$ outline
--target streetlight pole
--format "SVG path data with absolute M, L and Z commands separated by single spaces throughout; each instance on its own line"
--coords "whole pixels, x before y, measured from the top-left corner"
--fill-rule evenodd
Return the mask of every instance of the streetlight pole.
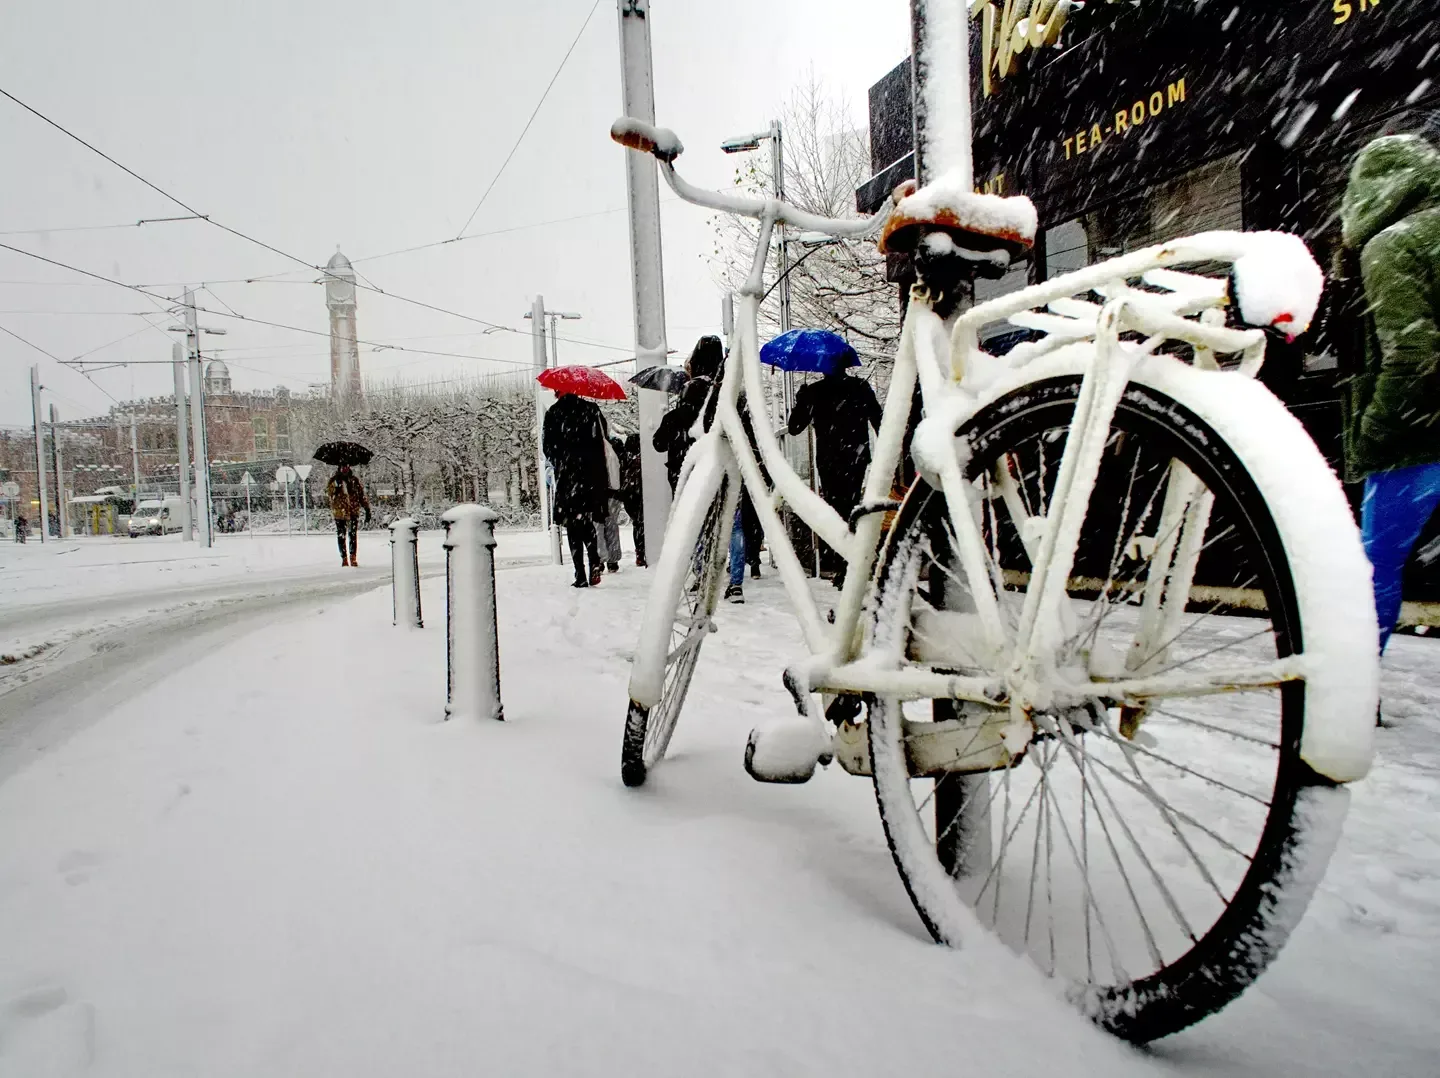
M 44 447 L 44 430 L 42 422 L 41 400 L 40 393 L 42 388 L 39 378 L 38 365 L 33 365 L 31 371 L 31 385 L 32 407 L 35 441 L 35 453 L 37 477 L 37 493 L 39 505 L 39 531 L 42 544 L 47 540 L 48 520 L 47 506 L 48 502 Z
M 132 471 L 134 495 L 132 512 L 138 508 L 140 487 L 140 471 L 138 446 L 137 417 L 133 412 L 130 417 L 130 436 L 132 459 Z
M 185 348 L 179 340 L 172 342 L 173 377 L 176 414 L 176 437 L 181 505 L 182 529 L 182 541 L 193 541 L 192 520 L 190 466 L 186 418 L 185 366 Z
M 49 407 L 53 460 L 56 489 L 57 519 L 57 538 L 66 538 L 69 533 L 65 494 L 63 460 L 58 421 L 58 413 L 56 405 L 52 402 Z
M 542 529 L 547 533 L 554 564 L 559 565 L 562 561 L 558 529 L 553 524 L 549 487 L 547 483 L 543 438 L 545 408 L 543 387 L 537 384 L 534 388 L 536 420 L 536 471 L 538 491 L 538 500 Z M 542 296 L 537 295 L 530 311 L 524 316 L 532 321 L 532 359 L 534 369 L 539 373 L 547 368 L 544 318 L 546 313 Z
M 225 329 L 199 328 L 193 290 L 186 288 L 183 302 L 189 361 L 190 407 L 195 467 L 195 487 L 198 521 L 198 536 L 206 548 L 212 547 L 214 542 L 211 508 L 208 451 L 205 424 L 201 347 L 201 333 L 224 335 Z
M 663 266 L 659 201 L 659 177 L 655 161 L 648 154 L 623 153 L 626 171 L 636 357 L 635 372 L 667 362 Z M 671 492 L 665 458 L 654 448 L 653 437 L 669 405 L 663 392 L 637 388 L 645 544 L 650 565 L 660 556 L 671 506 Z M 651 52 L 649 0 L 617 0 L 621 54 L 623 115 L 651 124 L 656 123 Z
M 720 144 L 724 153 L 747 152 L 757 150 L 762 142 L 768 141 L 771 155 L 772 190 L 777 202 L 785 199 L 784 171 L 783 130 L 779 120 L 773 120 L 765 131 L 729 139 Z M 775 227 L 778 243 L 779 328 L 782 335 L 791 329 L 791 289 L 789 268 L 787 228 L 783 222 L 777 221 Z M 815 476 L 809 436 L 802 442 L 786 433 L 784 440 L 785 455 L 790 465 L 815 489 Z M 793 371 L 784 370 L 781 377 L 782 409 L 786 420 L 793 409 L 795 392 Z M 818 553 L 817 540 L 809 530 L 810 545 L 818 575 Z M 784 511 L 792 536 L 796 533 L 793 515 L 787 507 Z

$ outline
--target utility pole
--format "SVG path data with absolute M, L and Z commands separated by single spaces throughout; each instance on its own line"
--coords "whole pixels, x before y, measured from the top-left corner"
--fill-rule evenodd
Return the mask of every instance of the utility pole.
M 42 544 L 46 541 L 48 530 L 48 503 L 41 404 L 40 392 L 42 388 L 39 379 L 38 365 L 33 365 L 31 372 L 31 384 L 32 406 L 35 440 L 35 452 L 37 479 L 37 493 L 39 505 L 39 531 Z
M 557 565 L 562 563 L 559 533 L 552 519 L 552 507 L 546 477 L 545 457 L 543 447 L 543 431 L 545 412 L 543 388 L 537 384 L 535 388 L 537 482 L 541 524 L 549 537 L 553 562 Z M 525 315 L 532 321 L 532 347 L 533 365 L 537 373 L 546 369 L 547 365 L 545 334 L 545 310 L 543 296 L 536 295 L 531 311 Z
M 66 538 L 69 534 L 67 506 L 66 505 L 62 450 L 58 422 L 58 412 L 55 403 L 50 403 L 49 409 L 52 443 L 53 462 L 56 490 L 57 520 L 57 534 L 59 538 Z
M 625 151 L 634 305 L 636 371 L 666 363 L 667 353 L 657 165 L 650 155 Z M 647 557 L 653 565 L 662 550 L 672 495 L 664 459 L 653 447 L 653 436 L 667 407 L 664 392 L 637 388 L 639 414 L 643 505 Z M 622 63 L 622 104 L 624 115 L 653 125 L 655 117 L 648 0 L 617 0 Z
M 137 416 L 131 412 L 130 419 L 130 437 L 132 457 L 133 499 L 132 513 L 138 508 L 140 491 L 140 469 L 138 443 Z
M 176 440 L 179 471 L 179 488 L 182 505 L 182 541 L 192 541 L 194 537 L 191 498 L 190 466 L 187 429 L 185 379 L 185 347 L 179 340 L 172 342 L 172 359 L 176 416 Z
M 212 547 L 214 542 L 211 512 L 210 482 L 205 422 L 201 348 L 201 333 L 224 335 L 224 329 L 199 328 L 193 290 L 186 288 L 183 301 L 189 363 L 190 405 L 193 450 L 195 465 L 195 484 L 198 537 L 205 547 Z

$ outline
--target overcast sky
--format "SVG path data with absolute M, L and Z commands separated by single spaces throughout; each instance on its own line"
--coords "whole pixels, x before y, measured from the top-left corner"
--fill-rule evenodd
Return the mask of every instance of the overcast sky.
M 622 153 L 607 137 L 621 106 L 616 3 L 601 0 L 525 140 L 468 230 L 499 234 L 370 262 L 365 256 L 455 236 L 495 174 L 595 0 L 416 0 L 410 1 L 226 0 L 33 0 L 0 5 L 0 86 L 197 209 L 276 247 L 322 265 L 339 245 L 376 287 L 518 329 L 537 291 L 550 307 L 583 314 L 561 333 L 610 348 L 561 341 L 561 362 L 620 359 L 633 344 Z M 200 221 L 64 232 L 184 213 L 179 208 L 4 98 L 0 100 L 0 242 L 174 297 L 185 283 L 211 282 L 201 304 L 322 332 L 329 327 L 315 273 Z M 651 0 L 658 120 L 678 131 L 687 146 L 681 170 L 701 183 L 728 184 L 735 163 L 717 151 L 724 137 L 762 128 L 809 67 L 864 122 L 866 89 L 908 52 L 908 0 Z M 61 359 L 167 360 L 171 352 L 162 303 L 0 249 L 0 325 Z M 530 341 L 362 290 L 358 310 L 359 338 L 478 358 L 361 351 L 365 373 L 421 382 L 530 362 Z M 0 425 L 29 425 L 28 368 L 36 362 L 64 417 L 101 413 L 117 398 L 170 392 L 169 367 L 138 365 L 96 372 L 91 381 L 0 333 Z M 705 254 L 711 235 L 701 209 L 669 203 L 662 206 L 670 346 L 683 350 L 718 323 L 719 297 Z M 239 389 L 329 382 L 326 339 L 207 315 Z M 279 273 L 281 284 L 235 280 Z

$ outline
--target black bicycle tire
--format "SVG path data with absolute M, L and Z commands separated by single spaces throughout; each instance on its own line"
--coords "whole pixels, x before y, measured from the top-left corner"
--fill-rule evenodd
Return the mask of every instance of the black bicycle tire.
M 674 681 L 666 684 L 660 700 L 652 707 L 643 707 L 633 700 L 629 701 L 621 749 L 621 774 L 623 783 L 630 788 L 644 785 L 650 771 L 665 756 L 691 682 L 703 642 L 703 637 L 680 660 L 682 665 Z M 705 545 L 699 558 L 706 574 L 700 583 L 701 592 L 713 614 L 719 574 L 722 566 L 719 550 L 710 548 L 718 544 L 718 536 L 726 531 L 723 512 L 729 481 L 728 477 L 721 480 L 706 516 L 698 542 Z M 673 694 L 677 694 L 667 728 L 662 732 L 659 747 L 652 760 L 646 761 L 645 743 L 650 731 L 650 719 L 655 707 L 661 707 Z M 682 582 L 681 601 L 686 591 Z
M 1122 1039 L 1143 1044 L 1182 1030 L 1225 1007 L 1254 982 L 1280 951 L 1317 885 L 1319 873 L 1302 863 L 1306 857 L 1329 856 L 1332 847 L 1325 843 L 1309 844 L 1302 803 L 1306 789 L 1332 789 L 1334 784 L 1311 769 L 1299 756 L 1305 701 L 1304 683 L 1289 681 L 1281 691 L 1280 757 L 1271 806 L 1250 868 L 1223 911 L 1193 948 L 1155 973 L 1125 985 L 1072 993 L 1075 1002 L 1099 1025 Z M 1179 402 L 1149 387 L 1131 384 L 1117 412 L 1116 426 L 1150 424 L 1169 433 L 1180 451 L 1174 452 L 1214 490 L 1223 483 L 1233 505 L 1243 512 L 1271 572 L 1265 588 L 1281 656 L 1303 650 L 1302 627 L 1285 544 L 1256 483 L 1236 453 L 1203 419 Z M 989 406 L 957 433 L 976 445 L 1008 429 L 1036 424 L 1044 413 L 1073 408 L 1081 383 L 1076 375 L 1031 383 Z M 892 857 L 917 913 L 936 942 L 947 942 L 940 927 L 945 912 L 927 910 L 927 897 L 912 883 L 906 843 L 896 840 L 894 811 L 915 813 L 908 791 L 891 807 L 883 787 L 876 732 L 887 725 L 886 702 L 873 701 L 869 726 L 877 803 Z M 933 496 L 944 498 L 920 479 L 909 492 L 888 540 L 878 580 L 876 611 L 891 609 L 886 593 L 906 533 L 916 526 Z M 988 454 L 976 451 L 970 466 Z

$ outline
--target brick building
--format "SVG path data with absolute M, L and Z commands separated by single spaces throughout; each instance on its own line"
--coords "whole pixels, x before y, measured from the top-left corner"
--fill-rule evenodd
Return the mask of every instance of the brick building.
M 132 418 L 142 493 L 179 490 L 174 395 L 118 403 L 104 416 L 62 421 L 58 424 L 66 497 L 86 496 L 111 486 L 129 491 L 133 485 Z M 308 397 L 296 398 L 284 386 L 270 391 L 233 392 L 224 362 L 216 360 L 207 366 L 205 408 L 208 448 L 217 503 L 237 493 L 229 489 L 247 469 L 261 485 L 254 493 L 262 495 L 276 467 L 294 461 L 301 450 L 296 435 L 301 424 L 297 412 L 317 402 Z M 21 512 L 33 521 L 39 516 L 33 428 L 0 428 L 0 479 L 16 481 L 22 490 L 16 500 Z M 49 511 L 54 512 L 55 484 L 52 430 L 44 425 Z

